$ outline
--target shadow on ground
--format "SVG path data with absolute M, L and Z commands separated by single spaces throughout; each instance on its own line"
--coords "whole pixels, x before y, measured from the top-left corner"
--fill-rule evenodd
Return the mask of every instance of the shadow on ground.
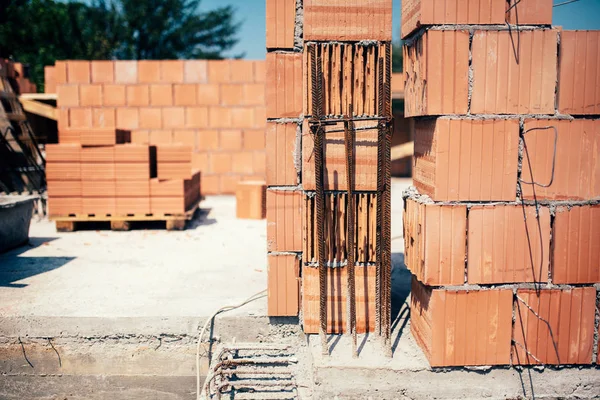
M 209 215 L 212 209 L 213 208 L 198 208 L 195 213 L 193 217 L 186 225 L 186 229 L 193 230 L 203 226 L 212 225 L 218 222 L 215 218 L 209 218 Z
M 75 259 L 74 257 L 22 257 L 21 255 L 25 252 L 44 245 L 58 238 L 36 237 L 30 239 L 28 243 L 0 255 L 0 287 L 21 288 L 28 286 L 28 284 L 14 283 L 24 279 L 60 268 L 69 262 Z
M 411 288 L 411 274 L 404 264 L 404 253 L 392 253 L 392 274 L 391 279 L 392 283 L 391 304 L 391 314 L 392 324 L 391 328 L 392 334 L 392 351 L 395 351 L 410 317 L 410 305 L 407 301 Z

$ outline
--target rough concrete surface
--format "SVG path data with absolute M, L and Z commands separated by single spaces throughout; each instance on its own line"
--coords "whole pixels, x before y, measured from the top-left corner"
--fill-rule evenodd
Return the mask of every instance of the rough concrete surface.
M 245 221 L 235 219 L 235 199 L 231 197 L 210 197 L 201 203 L 202 210 L 183 232 L 167 232 L 163 228 L 118 232 L 89 230 L 71 233 L 57 233 L 49 221 L 33 221 L 30 244 L 0 255 L 0 399 L 192 399 L 195 395 L 195 352 L 199 328 L 215 310 L 225 305 L 237 304 L 266 287 L 266 266 L 265 221 Z M 298 362 L 294 370 L 300 398 L 482 398 L 530 397 L 532 386 L 536 397 L 591 397 L 600 393 L 599 369 L 523 370 L 500 368 L 484 372 L 457 370 L 433 372 L 410 334 L 408 302 L 411 275 L 403 265 L 402 206 L 401 192 L 411 183 L 407 180 L 395 180 L 392 186 L 393 318 L 393 359 L 385 358 L 379 342 L 372 336 L 365 339 L 358 359 L 351 358 L 349 337 L 330 338 L 332 355 L 326 359 L 320 355 L 317 337 L 304 337 L 295 318 L 269 320 L 266 316 L 266 297 L 261 298 L 235 311 L 218 316 L 212 328 L 212 337 L 221 342 L 271 342 L 292 344 L 296 350 Z M 202 357 L 201 375 L 205 376 L 208 368 L 207 357 Z

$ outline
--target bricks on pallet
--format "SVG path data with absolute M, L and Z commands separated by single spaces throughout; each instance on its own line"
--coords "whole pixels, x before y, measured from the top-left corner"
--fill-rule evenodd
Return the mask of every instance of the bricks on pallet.
M 88 215 L 92 214 L 95 215 L 114 215 L 116 212 L 116 199 L 113 197 L 81 197 L 82 209 L 82 213 Z
M 95 146 L 93 147 L 83 147 L 81 150 L 81 161 L 84 163 L 115 163 L 115 146 Z
M 465 274 L 467 214 L 467 209 L 465 205 L 453 204 L 444 205 L 419 202 L 412 198 L 406 198 L 404 212 L 405 263 L 408 268 L 417 279 L 427 285 L 437 286 L 444 285 L 462 285 L 465 281 Z
M 280 255 L 268 255 L 268 262 L 267 315 L 271 317 L 280 316 L 295 316 L 299 314 L 300 296 L 300 260 L 297 254 L 282 254 Z
M 49 216 L 64 216 L 82 214 L 82 201 L 81 197 L 56 197 L 48 196 L 48 212 Z
M 376 300 L 375 294 L 376 267 L 372 266 L 357 265 L 355 269 L 356 289 L 356 333 L 375 332 Z M 327 333 L 337 334 L 346 333 L 347 321 L 347 267 L 327 268 Z M 302 270 L 302 321 L 305 333 L 314 334 L 319 332 L 319 313 L 320 305 L 319 272 L 318 268 L 305 266 Z
M 182 145 L 161 145 L 156 147 L 157 161 L 158 163 L 165 162 L 191 163 L 192 153 L 192 148 L 188 146 Z
M 358 41 L 365 40 L 392 41 L 392 0 L 373 0 L 366 2 L 362 0 L 349 0 L 345 2 L 341 2 L 334 0 L 305 0 L 303 4 L 304 19 L 303 30 L 304 40 L 325 41 Z M 365 23 L 366 19 L 370 23 Z
M 109 180 L 103 181 L 86 179 L 82 181 L 82 197 L 87 198 L 91 197 L 96 198 L 108 197 L 113 198 L 117 196 L 116 188 L 116 184 L 115 180 Z
M 302 203 L 303 195 L 301 191 L 283 190 L 273 190 L 269 189 L 267 192 L 267 249 L 271 252 L 275 251 L 279 252 L 284 251 L 302 251 Z
M 323 225 L 324 230 L 326 261 L 329 265 L 339 265 L 346 261 L 348 255 L 346 245 L 347 233 L 348 198 L 346 193 L 327 193 L 325 197 L 325 207 Z M 376 215 L 377 198 L 375 193 L 361 193 L 355 195 L 355 260 L 359 263 L 376 263 L 377 228 Z M 318 256 L 318 245 L 316 209 L 316 201 L 315 197 L 304 196 L 302 221 L 303 231 L 303 262 L 307 264 L 317 262 Z
M 114 161 L 118 163 L 148 163 L 156 161 L 156 148 L 152 146 L 136 144 L 125 144 L 114 146 Z
M 522 183 L 523 197 L 527 199 L 564 200 L 587 200 L 600 198 L 600 160 L 597 153 L 600 148 L 600 119 L 553 120 L 549 119 L 526 119 L 524 126 L 524 143 L 522 175 Z M 528 184 L 534 181 L 540 184 L 535 186 Z
M 558 207 L 555 214 L 552 235 L 552 282 L 556 284 L 586 284 L 600 283 L 600 205 L 584 205 L 586 206 Z
M 431 289 L 419 282 L 413 277 L 411 293 L 411 332 L 417 343 L 424 352 L 432 367 L 501 365 L 510 364 L 513 292 L 509 289 L 487 289 L 471 291 L 463 290 Z
M 558 95 L 558 110 L 560 114 L 581 115 L 600 115 L 600 92 L 598 88 L 598 77 L 600 73 L 600 67 L 596 61 L 600 52 L 599 48 L 600 42 L 600 30 L 594 31 L 562 31 L 560 35 Z
M 298 118 L 302 113 L 303 96 L 302 83 L 302 54 L 298 53 L 276 53 L 268 53 L 266 57 L 266 64 L 268 80 L 266 84 L 266 94 L 267 118 Z
M 236 217 L 239 219 L 264 219 L 266 216 L 266 185 L 264 181 L 243 181 L 237 183 L 236 192 Z
M 79 144 L 64 144 L 46 144 L 45 149 L 45 159 L 48 164 L 65 162 L 78 163 L 81 161 L 81 153 L 82 149 Z
M 324 90 L 322 115 L 350 115 L 350 105 L 353 105 L 353 115 L 376 115 L 380 114 L 378 107 L 378 71 L 384 69 L 384 85 L 392 85 L 385 80 L 385 70 L 386 66 L 385 57 L 387 47 L 392 46 L 388 43 L 366 46 L 359 44 L 321 43 L 304 46 L 304 84 L 305 88 L 304 107 L 304 115 L 312 115 L 312 55 L 310 47 L 316 47 L 315 56 L 322 64 Z
M 47 180 L 47 190 L 49 198 L 68 197 L 82 197 L 82 182 L 79 180 L 70 180 L 66 181 L 56 180 Z
M 466 114 L 468 110 L 469 98 L 469 32 L 465 30 L 449 31 L 428 30 L 411 45 L 403 47 L 404 70 L 407 78 L 405 85 L 405 117 L 451 114 Z
M 475 31 L 472 44 L 472 61 L 473 75 L 471 109 L 471 114 L 555 114 L 555 96 L 557 76 L 557 49 L 558 31 L 551 29 L 538 30 L 523 31 L 519 32 L 520 51 L 515 52 L 511 37 L 512 33 L 507 31 Z
M 550 254 L 550 212 L 548 208 L 541 207 L 538 212 L 535 206 L 515 205 L 479 205 L 471 207 L 468 214 L 467 257 L 467 281 L 471 284 L 493 284 L 530 282 L 547 283 Z
M 415 121 L 415 143 L 413 167 L 414 183 L 420 193 L 427 195 L 436 201 L 514 201 L 516 197 L 518 161 L 519 155 L 519 123 L 518 119 L 504 120 L 474 120 L 439 118 L 426 120 L 420 119 Z
M 116 191 L 116 196 L 126 198 L 150 198 L 150 178 L 146 179 L 134 180 L 121 180 L 117 178 L 115 183 Z M 117 177 L 119 176 L 117 173 Z M 118 165 L 117 168 L 118 171 Z
M 60 181 L 80 181 L 82 178 L 82 171 L 81 164 L 78 160 L 77 162 L 47 162 L 46 167 L 46 180 L 49 181 L 55 180 Z
M 402 5 L 402 38 L 406 38 L 420 28 L 429 25 L 455 25 L 459 24 L 480 25 L 504 25 L 507 21 L 511 24 L 540 25 L 550 25 L 552 21 L 552 0 L 536 0 L 518 1 L 474 0 L 468 1 L 460 0 L 403 0 Z
M 150 197 L 139 197 L 117 197 L 115 200 L 115 204 L 116 206 L 115 211 L 116 215 L 122 215 L 120 216 L 131 215 L 143 215 L 151 213 L 151 201 Z
M 299 134 L 300 130 L 298 124 L 294 123 L 287 123 L 283 124 L 274 122 L 267 123 L 266 138 L 266 181 L 269 186 L 286 185 L 298 185 L 298 172 L 296 165 L 300 150 L 299 148 Z
M 120 162 L 114 164 L 115 180 L 120 181 L 139 181 L 146 180 L 152 178 L 156 174 L 153 174 L 152 166 L 150 163 L 130 162 Z
M 354 181 L 355 185 L 354 190 L 363 191 L 377 191 L 377 149 L 378 131 L 373 121 L 358 121 L 354 124 L 356 128 L 354 152 L 353 152 L 355 168 Z M 325 126 L 324 153 L 324 169 L 323 184 L 325 190 L 347 190 L 347 161 L 345 152 L 344 123 L 338 122 Z M 314 136 L 310 130 L 308 122 L 305 120 L 302 131 L 302 182 L 304 190 L 316 190 L 315 171 Z
M 114 163 L 108 163 L 90 162 L 88 163 L 81 163 L 81 177 L 82 181 L 88 180 L 93 181 L 104 181 L 109 180 L 114 181 L 116 178 L 116 169 Z
M 543 289 L 539 290 L 531 289 L 518 289 L 515 301 L 515 320 L 513 336 L 514 343 L 513 347 L 512 364 L 517 365 L 527 365 L 538 364 L 553 365 L 592 364 L 595 329 L 595 319 L 597 295 L 596 289 L 592 287 L 579 287 L 568 289 Z
M 79 144 L 83 146 L 108 146 L 118 144 L 127 143 L 131 141 L 131 131 L 112 128 L 93 128 L 71 128 L 63 130 L 59 133 L 59 141 L 62 142 Z

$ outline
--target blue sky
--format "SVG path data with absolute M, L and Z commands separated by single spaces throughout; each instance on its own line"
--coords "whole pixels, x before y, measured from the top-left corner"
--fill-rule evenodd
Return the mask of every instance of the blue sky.
M 263 59 L 265 55 L 265 0 L 202 0 L 201 10 L 208 10 L 219 6 L 231 4 L 237 9 L 237 18 L 243 22 L 239 37 L 240 41 L 232 51 L 226 54 L 230 56 L 245 53 L 245 59 Z M 578 2 L 554 8 L 553 24 L 561 26 L 565 29 L 600 29 L 600 0 L 579 0 Z M 398 37 L 400 26 L 400 0 L 394 0 L 394 38 Z M 554 0 L 555 5 L 566 0 Z

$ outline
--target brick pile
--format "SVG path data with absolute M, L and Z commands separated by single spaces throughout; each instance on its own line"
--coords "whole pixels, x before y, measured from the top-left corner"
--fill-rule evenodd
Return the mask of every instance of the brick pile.
M 198 60 L 161 60 L 157 61 L 57 61 L 55 66 L 45 68 L 46 91 L 56 88 L 59 132 L 66 129 L 113 128 L 131 131 L 131 143 L 146 145 L 181 144 L 189 147 L 193 168 L 201 171 L 203 194 L 234 194 L 237 182 L 244 180 L 265 180 L 265 61 L 225 60 L 214 61 Z
M 596 364 L 597 305 L 600 300 L 595 285 L 600 283 L 600 131 L 597 53 L 600 31 L 565 31 L 551 27 L 552 0 L 495 1 L 483 0 L 469 2 L 469 7 L 457 0 L 403 1 L 404 70 L 406 75 L 406 115 L 415 119 L 414 187 L 406 192 L 404 216 L 405 262 L 413 275 L 411 302 L 411 331 L 433 366 L 521 365 L 538 364 Z
M 382 304 L 390 303 L 384 285 L 379 293 L 376 283 L 380 266 L 382 276 L 390 276 L 377 255 L 380 250 L 389 255 L 388 237 L 378 247 L 377 238 L 380 233 L 377 225 L 379 141 L 389 145 L 386 122 L 391 114 L 390 70 L 392 2 L 388 0 L 339 2 L 324 0 L 267 0 L 267 230 L 269 269 L 268 312 L 270 316 L 294 316 L 300 314 L 305 333 L 343 333 L 351 329 L 348 274 L 354 271 L 356 319 L 355 332 L 376 332 L 388 311 Z M 346 129 L 355 137 L 352 147 L 354 172 L 351 199 L 349 195 L 346 149 Z M 348 257 L 348 216 L 351 210 L 354 216 L 352 257 Z M 317 135 L 323 136 L 322 157 L 318 156 Z M 319 244 L 324 246 L 323 268 L 319 268 Z M 327 310 L 324 329 L 320 325 L 323 303 Z M 319 184 L 322 180 L 323 204 L 319 207 Z M 380 201 L 389 196 L 389 190 L 383 189 Z M 318 178 L 319 171 L 318 158 L 322 159 L 322 175 Z M 319 239 L 319 225 L 323 226 L 323 240 Z M 348 266 L 349 259 L 355 261 L 352 270 Z M 380 231 L 389 230 L 386 222 Z M 321 208 L 322 224 L 318 223 Z
M 200 198 L 200 171 L 192 171 L 191 149 L 184 145 L 165 145 L 153 146 L 129 143 L 130 132 L 116 130 L 112 128 L 95 128 L 83 129 L 73 128 L 61 132 L 62 144 L 47 144 L 46 149 L 46 169 L 48 192 L 49 215 L 58 217 L 73 216 L 144 216 L 151 215 L 159 217 L 163 215 L 183 214 L 197 204 Z
M 8 59 L 4 59 L 0 58 L 0 76 L 10 79 L 14 84 L 13 91 L 18 94 L 31 93 L 36 93 L 37 89 L 36 85 L 30 81 L 25 66 L 21 63 L 15 62 Z

